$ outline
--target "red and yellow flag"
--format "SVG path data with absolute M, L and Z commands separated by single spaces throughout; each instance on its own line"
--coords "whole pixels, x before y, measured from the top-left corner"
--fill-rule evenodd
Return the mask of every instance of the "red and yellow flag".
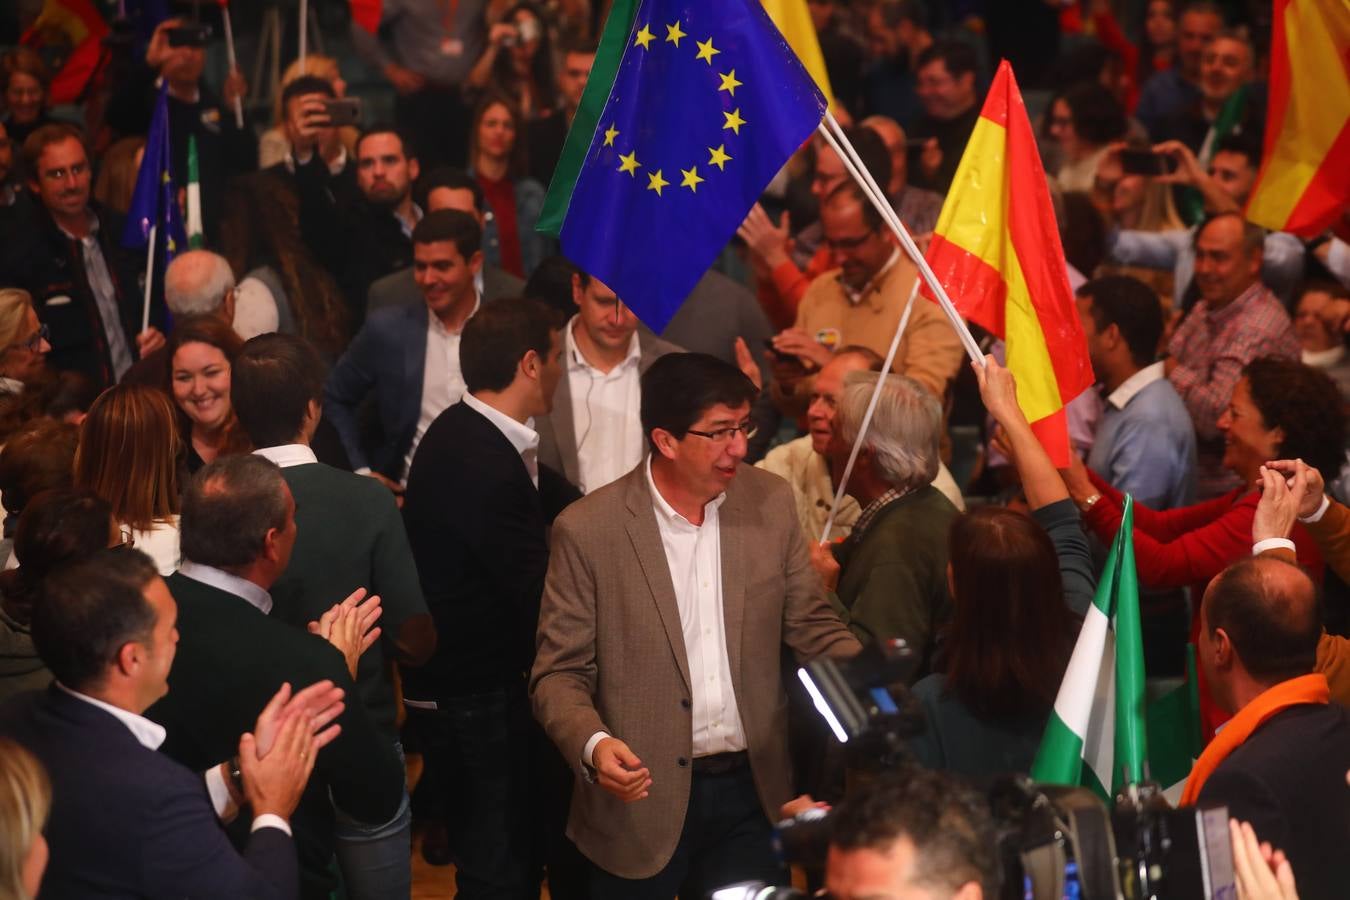
M 90 0 L 45 0 L 38 16 L 20 38 L 21 43 L 44 53 L 50 63 L 54 61 L 56 71 L 49 89 L 49 101 L 55 104 L 77 103 L 90 78 L 99 66 L 102 49 L 102 39 L 110 32 L 107 24 Z
M 1094 382 L 1085 339 L 1068 282 L 1066 265 L 1044 171 L 1028 116 L 1008 61 L 1001 62 L 945 201 L 926 258 L 961 314 L 1007 342 L 1007 365 L 1017 381 L 1019 403 L 1056 466 L 1068 466 L 1070 449 L 1064 406 Z
M 1245 212 L 1254 223 L 1306 237 L 1315 236 L 1330 226 L 1350 202 L 1350 3 L 1340 0 L 1275 0 L 1265 144 L 1262 167 Z

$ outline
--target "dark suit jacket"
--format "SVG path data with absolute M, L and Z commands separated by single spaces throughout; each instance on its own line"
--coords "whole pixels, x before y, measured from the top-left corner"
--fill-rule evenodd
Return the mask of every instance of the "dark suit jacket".
M 352 192 L 353 167 L 349 166 L 338 176 L 332 176 L 317 153 L 308 164 L 296 165 L 294 176 L 299 197 L 301 234 L 311 250 L 338 283 L 348 304 L 353 329 L 360 327 L 365 317 L 368 291 L 372 283 L 382 277 L 412 265 L 412 243 L 392 211 L 372 206 L 357 192 Z
M 215 815 L 201 775 L 140 744 L 126 726 L 114 716 L 52 685 L 47 690 L 18 696 L 0 710 L 0 733 L 24 745 L 39 758 L 53 782 L 53 809 L 45 831 L 51 854 L 40 894 L 46 900 L 95 897 L 108 898 L 297 898 L 298 873 L 294 843 L 282 830 L 269 827 L 250 833 L 242 858 L 232 846 Z
M 424 300 L 421 290 L 417 287 L 411 267 L 379 279 L 370 286 L 367 302 L 367 314 L 389 306 L 422 304 Z M 525 281 L 497 267 L 485 265 L 483 269 L 483 302 L 489 302 L 506 297 L 519 297 L 524 295 Z
M 565 510 L 556 521 L 538 631 L 538 652 L 530 683 L 535 716 L 578 774 L 567 833 L 584 854 L 607 871 L 626 878 L 648 878 L 669 863 L 683 829 L 691 788 L 692 726 L 690 673 L 680 614 L 644 464 L 621 479 L 594 491 Z M 780 649 L 784 643 L 800 658 L 853 656 L 861 647 L 830 609 L 820 580 L 811 566 L 789 484 L 769 472 L 742 465 L 728 489 L 719 514 L 723 615 L 730 672 L 759 798 L 771 822 L 792 793 L 786 733 L 787 702 L 781 678 Z M 599 730 L 624 740 L 649 770 L 655 785 L 648 799 L 628 805 L 585 780 L 580 760 L 587 740 Z
M 432 661 L 421 669 L 408 671 L 407 695 L 418 699 L 479 693 L 522 681 L 532 665 L 539 606 L 548 559 L 547 530 L 559 510 L 581 495 L 555 471 L 540 465 L 540 486 L 536 489 L 519 454 L 499 428 L 462 401 L 449 407 L 430 425 L 419 447 L 408 482 L 403 513 L 426 600 L 435 618 L 440 641 Z
M 1231 816 L 1251 823 L 1260 840 L 1284 851 L 1290 861 L 1302 900 L 1345 898 L 1350 879 L 1350 787 L 1345 780 L 1350 766 L 1350 712 L 1334 702 L 1328 705 L 1301 705 L 1281 711 L 1267 721 L 1219 765 L 1203 786 L 1197 802 L 1227 804 Z
M 179 644 L 169 679 L 170 693 L 145 713 L 169 730 L 162 752 L 196 771 L 236 754 L 239 734 L 252 730 L 259 712 L 285 681 L 298 689 L 327 678 L 345 690 L 348 700 L 338 721 L 342 735 L 320 752 L 311 781 L 292 821 L 301 866 L 303 897 L 324 897 L 333 886 L 329 870 L 333 841 L 333 803 L 361 822 L 382 823 L 392 819 L 401 801 L 405 774 L 391 742 L 376 729 L 359 701 L 341 655 L 327 642 L 259 612 L 241 598 L 176 573 L 165 580 L 178 605 Z
M 330 373 L 324 389 L 323 416 L 336 428 L 354 470 L 365 466 L 396 479 L 403 474 L 403 461 L 414 435 L 420 415 L 429 310 L 424 303 L 412 305 L 398 305 L 374 311 Z M 362 440 L 358 411 L 363 400 L 373 388 L 380 429 L 380 441 L 368 455 Z
M 270 590 L 274 605 L 271 615 L 301 629 L 360 586 L 382 598 L 381 639 L 363 654 L 358 665 L 357 692 L 375 726 L 393 743 L 397 739 L 395 694 L 388 667 L 396 652 L 394 641 L 402 624 L 412 617 L 428 613 L 402 521 L 392 493 L 377 481 L 319 463 L 284 467 L 281 471 L 296 502 L 297 537 L 288 567 Z M 352 509 L 361 510 L 361 515 L 350 515 Z
M 555 390 L 551 412 L 546 416 L 536 418 L 535 426 L 540 438 L 538 456 L 540 463 L 559 471 L 574 485 L 581 483 L 577 444 L 576 424 L 573 417 L 571 388 L 566 370 L 568 363 L 563 359 L 564 373 Z M 660 357 L 673 352 L 683 352 L 681 348 L 653 335 L 648 329 L 638 328 L 640 355 L 639 370 L 642 374 Z
M 81 371 L 103 387 L 115 381 L 107 335 L 88 279 L 80 243 L 67 237 L 40 204 L 34 204 L 29 220 L 0 242 L 0 282 L 29 290 L 39 319 L 51 329 L 49 364 L 53 369 Z M 136 354 L 135 336 L 141 329 L 143 296 L 139 280 L 144 267 L 144 252 L 134 253 L 121 247 L 124 217 L 91 201 L 91 207 L 99 222 L 97 239 L 114 284 L 122 328 L 134 361 Z M 163 330 L 166 318 L 160 288 L 152 292 L 150 324 Z

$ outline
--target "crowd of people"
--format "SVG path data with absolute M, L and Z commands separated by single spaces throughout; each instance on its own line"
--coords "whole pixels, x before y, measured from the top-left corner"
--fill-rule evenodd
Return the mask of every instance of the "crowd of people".
M 536 224 L 591 70 L 609 3 L 598 0 L 385 0 L 378 30 L 362 14 L 321 53 L 295 59 L 264 103 L 183 17 L 141 23 L 140 43 L 113 45 L 75 104 L 51 102 L 59 60 L 26 45 L 0 52 L 0 899 L 117 896 L 409 898 L 415 852 L 434 867 L 453 863 L 458 897 L 694 899 L 731 882 L 788 883 L 770 837 L 779 817 L 834 805 L 822 884 L 832 898 L 997 896 L 1001 870 L 989 805 L 970 785 L 1030 769 L 1130 495 L 1147 675 L 1180 680 L 1194 646 L 1202 749 L 1181 801 L 1228 807 L 1239 897 L 1332 898 L 1350 882 L 1350 434 L 1350 205 L 1332 230 L 1310 240 L 1261 228 L 1243 216 L 1263 161 L 1271 35 L 1268 3 L 1206 0 L 807 0 L 845 136 L 921 247 L 928 246 L 998 59 L 1010 59 L 1032 115 L 1096 386 L 1068 404 L 1071 465 L 1057 469 L 1020 408 L 1002 340 L 971 325 L 985 360 L 972 366 L 951 320 L 912 290 L 920 274 L 831 146 L 811 139 L 785 164 L 666 328 L 655 334 L 601 278 L 574 265 Z M 901 681 L 926 719 L 898 772 L 860 787 L 792 670 L 899 640 L 909 648 Z M 151 257 L 122 243 L 159 91 L 167 92 L 170 176 L 201 211 L 202 244 Z M 888 371 L 884 360 L 902 318 L 908 323 Z

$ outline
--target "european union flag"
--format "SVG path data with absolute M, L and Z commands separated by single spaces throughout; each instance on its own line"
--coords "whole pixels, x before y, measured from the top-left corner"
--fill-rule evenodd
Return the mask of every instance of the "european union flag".
M 179 250 L 186 249 L 187 245 L 175 188 L 170 173 L 171 156 L 167 100 L 167 82 L 160 88 L 122 239 L 123 245 L 130 248 L 146 248 L 153 227 L 162 246 L 165 266 Z
M 567 153 L 554 177 L 541 228 L 549 228 L 550 209 L 566 208 L 556 232 L 567 257 L 606 284 L 653 330 L 662 330 L 729 239 L 772 177 L 818 126 L 827 105 L 820 91 L 757 0 L 640 0 L 630 19 L 616 2 L 602 40 L 597 66 L 604 79 L 606 47 L 621 53 L 602 111 L 592 120 L 583 114 L 588 100 L 597 101 L 605 85 L 590 84 L 573 129 L 595 125 L 570 193 Z M 577 134 L 569 135 L 568 149 L 580 148 Z

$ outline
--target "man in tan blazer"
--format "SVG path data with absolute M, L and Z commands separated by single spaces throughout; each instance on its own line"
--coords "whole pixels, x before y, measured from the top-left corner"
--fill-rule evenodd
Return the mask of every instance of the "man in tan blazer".
M 573 504 L 555 522 L 530 689 L 536 717 L 578 773 L 567 834 L 592 862 L 591 887 L 594 900 L 695 897 L 729 881 L 786 876 L 770 848 L 771 821 L 792 794 L 779 647 L 785 642 L 802 661 L 822 654 L 849 657 L 861 648 L 828 606 L 799 528 L 791 488 L 779 477 L 743 465 L 755 388 L 737 368 L 705 354 L 679 353 L 658 359 L 643 376 L 641 420 L 652 454 L 627 475 Z

